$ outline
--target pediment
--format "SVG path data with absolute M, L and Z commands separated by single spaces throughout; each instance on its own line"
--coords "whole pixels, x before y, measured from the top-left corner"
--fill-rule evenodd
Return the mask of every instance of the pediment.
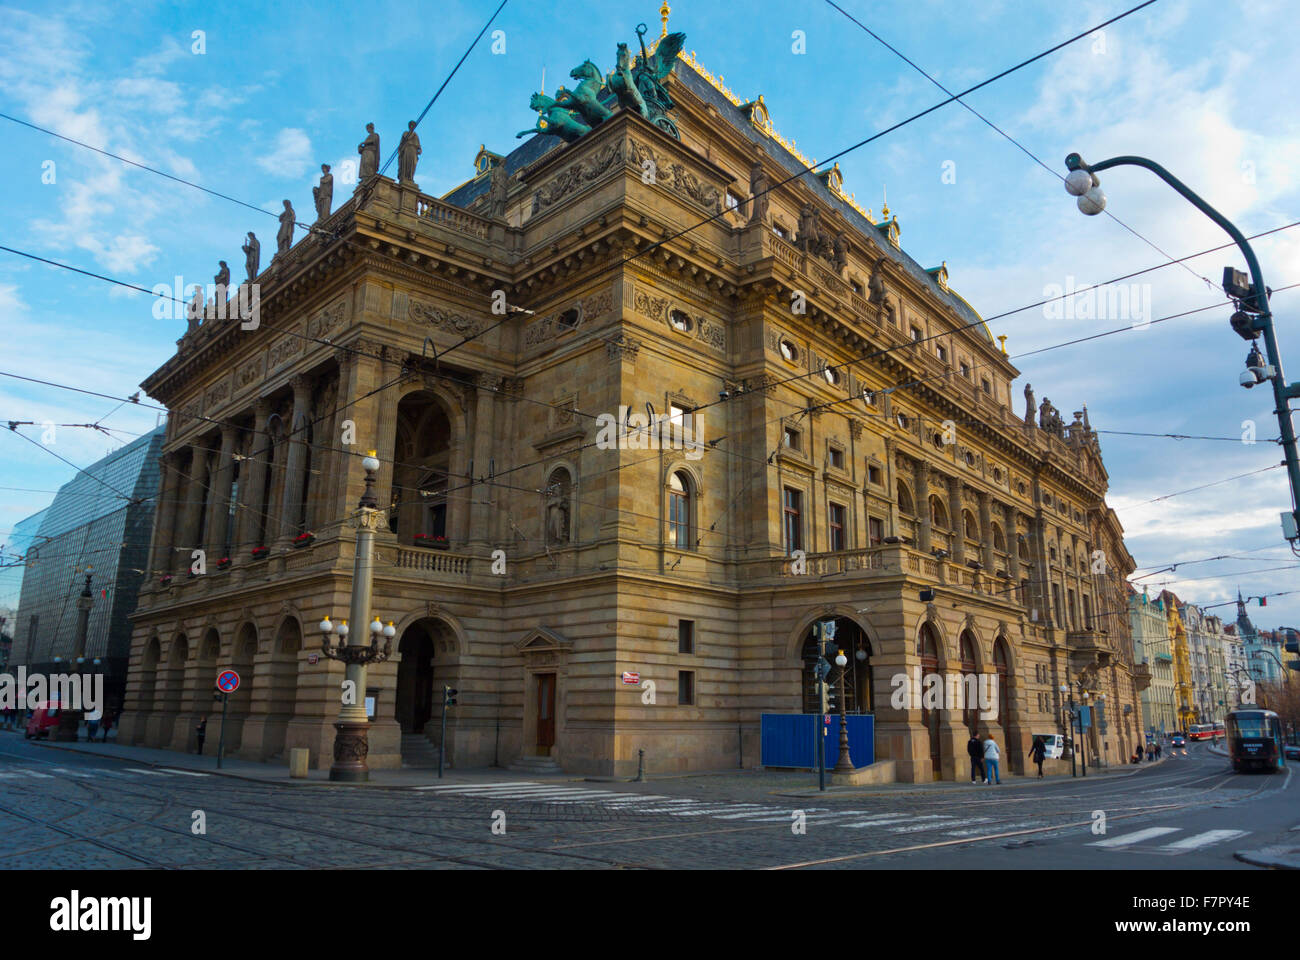
M 572 641 L 561 634 L 548 628 L 539 626 L 531 629 L 524 634 L 522 638 L 515 643 L 515 649 L 522 653 L 528 653 L 546 651 L 566 651 L 572 648 Z

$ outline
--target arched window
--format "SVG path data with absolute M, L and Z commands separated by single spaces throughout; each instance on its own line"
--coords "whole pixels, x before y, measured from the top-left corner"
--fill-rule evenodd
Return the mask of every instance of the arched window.
M 447 549 L 450 541 L 451 522 L 448 493 L 452 448 L 452 424 L 441 402 L 427 390 L 403 396 L 398 406 L 392 492 L 389 515 L 390 529 L 404 542 Z M 473 466 L 473 473 L 481 476 L 490 473 L 491 463 Z
M 900 513 L 914 515 L 915 511 L 912 498 L 906 486 L 905 486 L 901 480 L 896 483 L 897 493 L 897 502 Z
M 992 537 L 994 549 L 1000 552 L 1006 552 L 1006 544 L 1003 532 L 999 525 L 995 523 L 992 526 Z
M 974 639 L 969 631 L 963 631 L 960 638 L 961 658 L 961 676 L 963 704 L 963 720 L 972 737 L 977 735 L 979 712 L 978 708 L 979 680 L 977 671 Z
M 562 467 L 554 469 L 548 479 L 545 491 L 545 526 L 547 543 L 553 545 L 561 545 L 569 543 L 571 538 L 571 505 L 572 483 L 571 476 L 568 470 Z
M 929 499 L 931 522 L 933 526 L 942 529 L 948 529 L 949 524 L 947 511 L 941 499 L 936 495 L 932 495 Z
M 997 722 L 1002 728 L 1005 736 L 1006 723 L 1009 713 L 1007 702 L 1009 694 L 1008 678 L 1009 672 L 1009 659 L 1005 638 L 1000 637 L 995 641 L 993 655 L 994 665 L 997 681 Z
M 980 532 L 978 523 L 973 514 L 969 511 L 963 511 L 964 530 L 966 539 L 979 541 L 980 537 Z
M 1020 534 L 1018 537 L 1018 558 L 1027 562 L 1031 559 L 1028 540 L 1027 536 Z
M 939 728 L 939 710 L 926 707 L 924 693 L 926 688 L 925 679 L 930 674 L 938 674 L 937 642 L 931 625 L 927 623 L 922 625 L 918 643 L 918 653 L 920 660 L 922 676 L 922 721 L 928 733 L 930 758 L 933 776 L 937 779 L 941 772 L 940 733 Z
M 682 550 L 692 549 L 691 524 L 691 482 L 689 477 L 684 471 L 676 471 L 669 477 L 668 503 L 669 545 Z

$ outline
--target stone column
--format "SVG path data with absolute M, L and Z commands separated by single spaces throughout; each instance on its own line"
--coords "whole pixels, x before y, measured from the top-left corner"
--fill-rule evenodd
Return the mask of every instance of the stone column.
M 884 474 L 889 507 L 888 530 L 885 536 L 899 536 L 899 513 L 897 499 L 897 483 L 894 446 L 894 441 L 890 438 L 885 438 L 884 442 L 885 452 L 885 470 Z
M 961 564 L 965 562 L 965 527 L 963 513 L 963 502 L 961 496 L 961 481 L 955 476 L 947 478 L 950 525 L 953 531 L 952 544 L 952 558 L 956 563 Z
M 304 471 L 307 465 L 308 443 L 312 379 L 300 374 L 289 381 L 293 391 L 293 400 L 288 437 L 286 464 L 283 474 L 283 491 L 280 499 L 281 509 L 279 536 L 281 540 L 290 540 L 299 530 L 299 519 L 303 502 Z
M 996 576 L 996 560 L 994 551 L 992 531 L 991 499 L 989 493 L 981 491 L 977 494 L 979 507 L 979 519 L 982 548 L 982 563 L 989 576 Z
M 166 453 L 159 457 L 160 475 L 154 520 L 153 552 L 150 565 L 152 574 L 170 573 L 173 565 L 172 548 L 174 544 L 175 528 L 181 485 L 174 454 Z
M 473 430 L 474 434 L 472 453 L 474 481 L 487 475 L 493 450 L 496 393 L 502 381 L 499 375 L 484 373 L 476 377 L 476 399 Z M 471 503 L 469 539 L 472 544 L 485 547 L 492 541 L 491 502 L 496 492 L 495 488 L 487 484 L 477 484 L 468 488 Z
M 199 546 L 197 542 L 199 536 L 204 500 L 204 487 L 206 483 L 206 453 L 199 445 L 191 445 L 188 474 L 180 523 L 175 536 L 174 548 L 184 554 L 185 567 L 189 566 L 191 551 Z
M 917 542 L 916 546 L 921 552 L 929 554 L 931 548 L 931 521 L 929 503 L 929 465 L 923 460 L 918 460 L 915 465 L 914 473 L 915 501 L 914 505 L 917 512 L 918 521 Z
M 209 507 L 206 538 L 206 548 L 209 563 L 225 555 L 225 550 L 230 508 L 230 494 L 234 471 L 234 454 L 237 430 L 233 424 L 224 424 L 221 429 L 221 445 Z
M 265 494 L 266 466 L 270 459 L 270 439 L 267 429 L 271 408 L 269 399 L 259 397 L 254 408 L 254 418 L 248 456 L 243 462 L 241 474 L 247 477 L 241 484 L 240 498 L 243 508 L 238 517 L 239 534 L 238 539 L 241 551 L 250 551 L 261 544 L 257 542 L 261 520 L 262 502 Z

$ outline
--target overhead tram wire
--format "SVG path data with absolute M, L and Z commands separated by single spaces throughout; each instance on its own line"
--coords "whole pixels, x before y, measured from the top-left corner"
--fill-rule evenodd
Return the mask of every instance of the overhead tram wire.
M 241 206 L 278 220 L 279 214 L 225 193 L 220 192 L 146 164 L 131 159 L 2 112 L 0 118 L 29 128 L 172 181 Z M 503 0 L 496 10 L 420 114 L 420 120 L 424 117 L 504 6 L 509 0 Z M 295 225 L 309 232 L 321 232 L 314 225 L 295 220 Z M 385 163 L 384 170 L 388 167 L 397 151 Z
M 1145 1 L 1085 31 L 1055 45 L 969 88 L 872 135 L 829 157 L 823 163 L 835 160 L 904 126 L 958 99 L 995 82 L 1071 44 L 1156 2 L 1156 0 Z M 682 236 L 723 216 L 725 211 L 720 211 L 672 235 L 665 237 L 627 258 L 620 259 L 589 276 L 588 280 L 596 278 L 611 269 L 618 269 L 672 240 Z M 763 195 L 814 170 L 813 166 L 804 166 L 800 171 L 768 187 Z M 1075 290 L 1071 296 L 1081 291 Z M 388 163 L 392 160 L 391 154 Z
M 952 92 L 932 75 L 870 28 L 832 0 L 826 0 L 827 4 L 847 18 L 892 53 L 901 59 L 946 94 L 953 96 Z M 958 98 L 957 102 L 969 112 L 1016 147 L 1043 169 L 1063 184 L 1065 178 L 1021 143 L 965 101 Z M 1105 214 L 1126 230 L 1172 262 L 1172 257 L 1155 243 L 1121 220 L 1107 209 Z M 1183 267 L 1192 276 L 1204 282 L 1212 289 L 1218 289 L 1206 276 L 1197 273 L 1184 263 Z
M 111 395 L 101 394 L 91 391 L 85 391 L 80 388 L 73 387 L 48 381 L 38 381 L 33 378 L 28 378 L 13 374 L 0 371 L 0 375 L 10 376 L 19 379 L 27 380 L 74 391 L 90 393 L 110 399 L 119 399 Z M 849 396 L 822 404 L 818 407 L 800 408 L 801 412 L 805 412 L 819 409 L 825 409 L 843 403 L 856 401 L 861 398 L 855 396 Z M 1176 314 L 1150 321 L 1150 323 L 1155 323 L 1192 313 L 1199 312 L 1210 309 L 1217 309 L 1219 305 L 1213 304 L 1208 306 L 1185 312 L 1181 314 Z M 502 476 L 524 469 L 532 467 L 544 462 L 539 460 L 514 467 L 495 475 Z M 1134 328 L 1131 326 L 1119 328 L 1096 335 L 1092 337 L 1082 339 L 1094 339 L 1098 337 L 1124 332 Z M 471 478 L 470 482 L 454 488 L 449 489 L 446 493 L 450 494 L 466 488 L 474 486 L 483 481 L 475 480 Z M 632 464 L 622 464 L 608 470 L 595 473 L 593 477 L 602 475 L 609 472 L 614 472 Z M 737 457 L 755 462 L 759 462 L 757 458 L 743 456 L 732 451 L 723 450 L 730 456 Z M 925 382 L 936 377 L 929 377 L 913 383 L 898 385 L 890 389 L 892 390 L 914 385 Z M 708 445 L 712 448 L 716 449 L 718 445 L 725 437 L 713 441 L 709 441 Z M 765 422 L 768 424 L 778 422 L 788 418 L 784 416 L 780 417 L 776 417 Z M 352 451 L 342 450 L 335 448 L 328 448 L 340 452 L 355 455 L 360 455 Z M 230 421 L 223 421 L 200 417 L 200 419 L 209 420 L 214 423 L 224 423 Z M 555 404 L 550 404 L 540 401 L 535 401 L 540 405 L 555 407 Z M 370 393 L 372 394 L 386 388 L 387 385 L 382 385 Z M 578 449 L 585 449 L 594 446 L 594 443 L 589 443 Z M 1080 342 L 1076 340 L 1057 345 L 1055 346 L 1062 346 L 1072 344 L 1070 343 Z M 579 414 L 595 419 L 589 414 L 584 414 L 580 411 L 574 411 L 575 414 Z M 1033 352 L 1040 352 L 1047 349 L 1053 349 L 1056 347 L 1047 347 Z M 770 461 L 771 455 L 767 459 L 761 462 L 767 463 Z M 348 403 L 337 409 L 341 410 L 348 405 Z M 362 397 L 352 402 L 356 402 L 367 397 Z M 1291 287 L 1283 287 L 1278 290 L 1288 289 Z M 256 457 L 256 452 L 249 456 Z M 159 407 L 155 407 L 155 409 L 166 409 Z M 266 431 L 256 431 L 262 434 Z M 397 460 L 392 462 L 397 465 Z M 904 346 L 910 346 L 913 344 L 907 344 Z

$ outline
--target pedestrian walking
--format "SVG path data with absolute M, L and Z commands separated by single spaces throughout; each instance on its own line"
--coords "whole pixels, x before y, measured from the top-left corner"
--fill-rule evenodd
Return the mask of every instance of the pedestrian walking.
M 1028 755 L 1037 766 L 1039 779 L 1043 777 L 1043 764 L 1046 754 L 1046 749 L 1042 736 L 1036 736 L 1034 740 Z
M 203 751 L 206 732 L 207 720 L 206 716 L 202 716 L 196 728 L 197 746 L 197 753 L 202 755 Z
M 1000 785 L 999 765 L 1000 757 L 1000 751 L 991 734 L 983 743 L 984 764 L 986 772 L 984 782 Z
M 115 720 L 115 715 L 106 715 L 101 728 L 102 732 L 101 741 L 106 743 L 111 726 L 112 727 Z
M 968 753 L 971 765 L 971 782 L 975 783 L 980 782 L 988 783 L 984 766 L 984 751 L 983 744 L 973 732 L 967 744 Z
M 92 743 L 100 723 L 99 719 L 87 719 L 87 741 Z
M 1162 752 L 1162 746 L 1158 741 L 1155 745 L 1155 758 L 1160 760 Z
M 1146 760 L 1149 762 L 1154 759 L 1154 745 L 1149 742 L 1146 745 L 1145 750 Z

